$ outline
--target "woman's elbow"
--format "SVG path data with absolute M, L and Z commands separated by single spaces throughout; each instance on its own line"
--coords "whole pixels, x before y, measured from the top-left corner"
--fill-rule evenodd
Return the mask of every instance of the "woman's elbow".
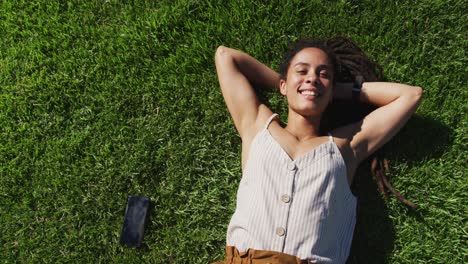
M 215 56 L 217 56 L 221 54 L 225 48 L 225 47 L 221 45 L 219 46 L 218 46 L 215 52 Z
M 422 97 L 423 91 L 422 87 L 418 86 L 413 86 L 414 94 L 418 97 Z
M 223 57 L 227 57 L 229 54 L 229 48 L 228 48 L 224 46 L 221 45 L 216 49 L 215 56 L 216 61 L 217 59 L 221 59 Z
M 412 86 L 410 92 L 411 90 L 410 95 L 416 105 L 418 105 L 422 99 L 423 91 L 422 87 L 416 86 Z
M 421 99 L 423 94 L 423 90 L 422 87 L 417 86 L 413 86 L 413 93 L 414 97 L 418 98 L 419 101 Z

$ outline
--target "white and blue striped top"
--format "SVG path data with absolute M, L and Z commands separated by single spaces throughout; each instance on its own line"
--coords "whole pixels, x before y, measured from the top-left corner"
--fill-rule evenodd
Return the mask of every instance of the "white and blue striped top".
M 322 144 L 293 161 L 270 133 L 267 127 L 278 114 L 274 114 L 267 122 L 264 128 L 253 139 L 238 191 L 236 210 L 229 225 L 227 233 L 227 246 L 234 246 L 241 252 L 251 248 L 259 250 L 268 250 L 286 253 L 304 259 L 314 260 L 318 263 L 345 263 L 349 253 L 356 219 L 356 199 L 349 189 L 346 166 L 339 150 L 330 135 L 330 141 Z

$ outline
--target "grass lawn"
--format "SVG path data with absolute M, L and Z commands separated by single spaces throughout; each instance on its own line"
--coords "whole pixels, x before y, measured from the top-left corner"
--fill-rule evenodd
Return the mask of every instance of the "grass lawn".
M 323 37 L 340 34 L 349 36 L 382 65 L 387 80 L 424 87 L 424 98 L 414 118 L 386 147 L 385 152 L 390 161 L 393 185 L 420 208 L 411 211 L 393 198 L 386 200 L 379 194 L 375 183 L 364 168 L 360 170 L 355 190 L 359 200 L 358 220 L 349 263 L 468 263 L 467 228 L 468 202 L 467 157 L 467 95 L 468 3 L 462 0 L 378 1 L 245 1 L 202 1 L 195 0 L 173 1 L 113 1 L 22 1 L 0 1 L 0 263 L 205 263 L 223 259 L 226 229 L 234 209 L 236 192 L 240 177 L 240 142 L 220 92 L 215 71 L 213 56 L 217 46 L 224 45 L 243 50 L 276 69 L 289 42 L 302 36 Z M 119 237 L 128 195 L 145 195 L 151 198 L 153 205 L 142 249 L 120 247 Z M 286 121 L 285 101 L 276 93 L 268 93 L 265 100 Z

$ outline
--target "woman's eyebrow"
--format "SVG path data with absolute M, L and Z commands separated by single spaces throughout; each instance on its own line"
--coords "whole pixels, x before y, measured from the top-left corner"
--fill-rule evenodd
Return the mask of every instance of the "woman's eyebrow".
M 317 71 L 328 70 L 329 70 L 329 66 L 325 64 L 321 64 L 323 65 L 319 65 L 316 69 Z
M 319 70 L 329 70 L 329 65 L 325 64 L 320 64 L 322 65 L 318 65 L 316 69 Z M 311 66 L 311 64 L 309 63 L 303 62 L 299 62 L 295 64 L 294 63 L 294 67 L 299 66 Z
M 299 66 L 310 66 L 310 64 L 308 63 L 303 62 L 299 62 L 295 64 L 294 63 L 294 67 Z

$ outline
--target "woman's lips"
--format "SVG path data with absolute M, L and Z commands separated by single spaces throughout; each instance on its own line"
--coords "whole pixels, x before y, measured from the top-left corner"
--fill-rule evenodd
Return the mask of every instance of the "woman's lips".
M 312 99 L 316 98 L 320 96 L 320 93 L 318 91 L 311 89 L 302 89 L 304 90 L 299 90 L 298 93 L 302 96 L 307 99 Z

